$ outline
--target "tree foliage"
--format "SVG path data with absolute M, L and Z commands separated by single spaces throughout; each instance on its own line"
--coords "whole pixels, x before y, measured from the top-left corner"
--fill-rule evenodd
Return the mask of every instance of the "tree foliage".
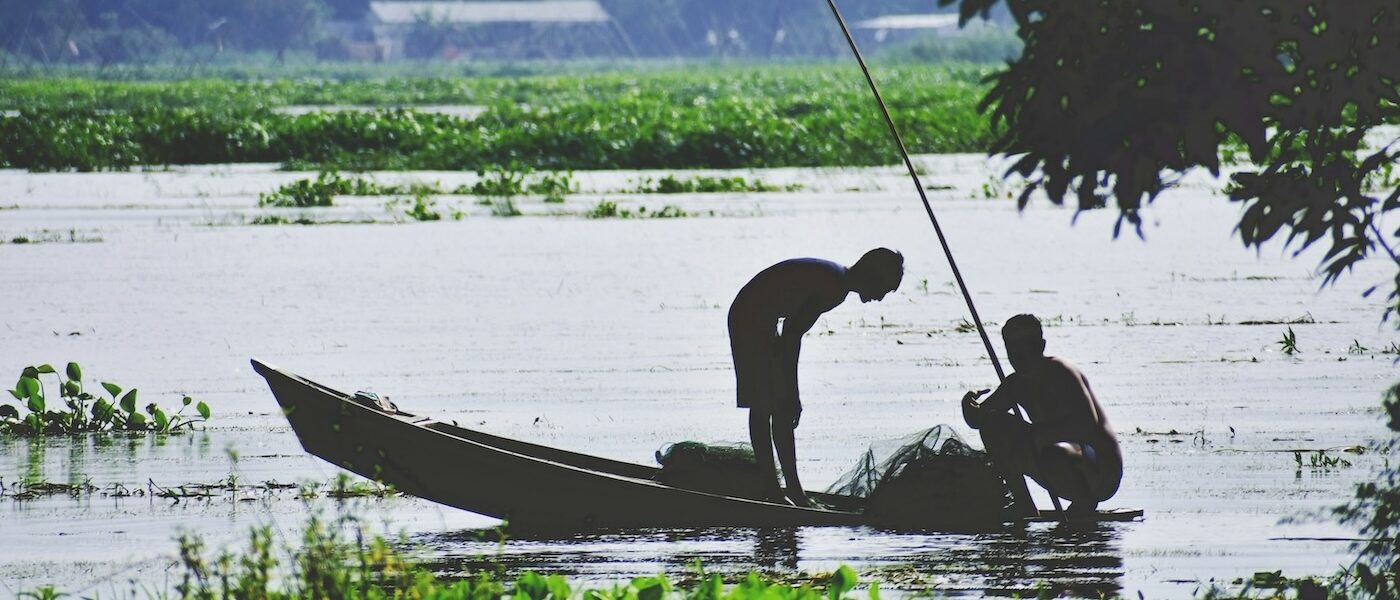
M 1119 223 L 1140 228 L 1139 210 L 1190 169 L 1204 168 L 1220 176 L 1223 152 L 1242 146 L 1251 164 L 1229 175 L 1229 197 L 1245 206 L 1238 229 L 1243 244 L 1255 248 L 1279 236 L 1298 253 L 1320 241 L 1328 248 L 1319 268 L 1327 285 L 1365 258 L 1378 254 L 1399 264 L 1394 249 L 1399 231 L 1382 231 L 1379 215 L 1400 206 L 1394 175 L 1400 140 L 1380 126 L 1400 122 L 1400 9 L 1393 0 L 1355 0 L 1334 3 L 1266 0 L 1100 0 L 1093 2 L 1007 1 L 1025 48 L 994 81 L 982 105 L 1002 133 L 993 150 L 1017 159 L 1007 174 L 1023 175 L 1030 184 L 1019 199 L 1023 208 L 1037 189 L 1058 205 L 1068 197 L 1081 210 L 1108 206 L 1110 198 L 1120 211 Z M 941 0 L 946 4 L 957 2 L 964 17 L 988 10 L 995 0 Z M 1395 310 L 1400 281 L 1398 270 L 1389 310 Z M 1390 137 L 1376 148 L 1374 135 Z
M 1350 503 L 1336 509 L 1334 513 L 1342 523 L 1357 526 L 1363 538 L 1356 545 L 1358 557 L 1348 570 L 1352 582 L 1370 596 L 1380 598 L 1400 598 L 1400 582 L 1396 579 L 1400 569 L 1400 472 L 1395 469 L 1384 469 L 1377 481 L 1363 483 L 1357 486 L 1355 497 Z M 1395 384 L 1386 392 L 1383 402 L 1392 436 L 1391 441 L 1377 450 L 1389 456 L 1400 450 L 1400 384 Z
M 306 47 L 321 35 L 320 25 L 329 10 L 322 0 L 91 0 L 0 0 L 0 52 L 44 63 L 88 63 L 141 62 L 180 51 L 199 48 L 284 52 L 290 48 Z M 338 6 L 353 2 L 337 2 Z

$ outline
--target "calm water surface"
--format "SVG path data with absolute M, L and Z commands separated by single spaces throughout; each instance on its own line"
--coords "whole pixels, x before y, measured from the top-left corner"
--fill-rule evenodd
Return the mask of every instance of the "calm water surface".
M 335 387 L 387 394 L 404 409 L 523 439 L 646 464 L 663 444 L 679 440 L 736 441 L 746 438 L 745 415 L 734 407 L 724 312 L 734 293 L 753 273 L 785 257 L 811 255 L 849 262 L 874 245 L 898 248 L 908 257 L 904 286 L 881 303 L 849 302 L 824 316 L 805 341 L 801 374 L 806 410 L 798 435 L 800 467 L 809 486 L 822 487 L 851 466 L 866 445 L 941 423 L 961 424 L 955 408 L 963 390 L 993 385 L 996 377 L 976 335 L 959 327 L 966 313 L 920 206 L 894 169 L 780 170 L 743 175 L 808 186 L 797 193 L 634 196 L 615 192 L 648 173 L 580 173 L 585 192 L 561 206 L 522 198 L 523 218 L 495 218 L 470 198 L 441 198 L 440 208 L 464 210 L 464 219 L 410 224 L 382 198 L 346 198 L 313 218 L 376 223 L 314 226 L 252 226 L 258 194 L 301 176 L 249 165 L 118 174 L 35 174 L 0 170 L 0 238 L 26 237 L 44 243 L 0 245 L 0 369 L 79 360 L 89 378 L 140 388 L 142 401 L 173 405 L 185 393 L 210 402 L 216 413 L 207 431 L 175 436 L 0 441 L 0 481 L 10 490 L 24 479 L 93 485 L 83 497 L 0 498 L 0 595 L 51 582 L 72 593 L 110 595 L 133 578 L 156 585 L 169 579 L 175 535 L 202 534 L 211 546 L 239 545 L 254 525 L 271 525 L 289 542 L 309 514 L 354 514 L 376 531 L 401 532 L 445 574 L 486 564 L 564 572 L 601 582 L 662 571 L 683 578 L 698 558 L 707 569 L 732 575 L 753 569 L 795 576 L 851 565 L 889 590 L 1010 594 L 1044 581 L 1077 595 L 1188 596 L 1200 586 L 1279 568 L 1289 575 L 1328 574 L 1349 559 L 1345 542 L 1309 540 L 1353 535 L 1327 522 L 1280 524 L 1280 520 L 1337 504 L 1380 464 L 1380 456 L 1340 452 L 1382 438 L 1378 394 L 1394 377 L 1393 356 L 1380 354 L 1396 337 L 1361 291 L 1389 275 L 1384 265 L 1364 265 L 1334 288 L 1318 291 L 1314 257 L 1243 250 L 1231 231 L 1239 210 L 1199 181 L 1170 192 L 1147 214 L 1146 243 L 1131 235 L 1112 240 L 1112 213 L 1074 214 L 1039 204 L 1022 214 L 987 177 L 997 171 L 978 156 L 924 157 L 937 209 L 984 317 L 993 322 L 1030 310 L 1046 319 L 1050 353 L 1070 357 L 1086 371 L 1121 436 L 1128 463 L 1123 488 L 1106 506 L 1144 508 L 1146 520 L 1068 532 L 1047 525 L 980 535 L 852 529 L 607 531 L 560 538 L 490 535 L 496 521 L 409 498 L 362 499 L 343 504 L 250 485 L 329 483 L 338 470 L 304 454 L 247 360 L 253 356 Z M 633 207 L 679 204 L 691 218 L 591 220 L 575 216 L 605 197 Z M 227 481 L 232 477 L 244 487 L 207 498 L 159 499 L 158 490 Z M 1293 450 L 1345 456 L 1351 467 L 1298 468 Z M 472 175 L 418 173 L 380 176 L 437 180 L 450 188 Z M 1287 357 L 1276 343 L 1291 325 L 1303 353 Z

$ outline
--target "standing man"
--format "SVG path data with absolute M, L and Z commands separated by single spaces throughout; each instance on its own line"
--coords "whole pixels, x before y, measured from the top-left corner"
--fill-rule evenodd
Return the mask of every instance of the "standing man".
M 1007 321 L 1002 330 L 1008 359 L 1015 371 L 981 404 L 976 400 L 990 390 L 968 391 L 962 402 L 963 417 L 970 427 L 981 430 L 984 443 L 1008 484 L 1024 486 L 1023 474 L 1030 477 L 1053 495 L 1073 502 L 1066 512 L 1075 515 L 1094 514 L 1098 504 L 1116 494 L 1122 475 L 1122 457 L 1116 436 L 1084 374 L 1068 360 L 1043 354 L 1046 346 L 1040 321 L 1031 314 L 1018 314 Z M 1029 424 L 1010 411 L 1014 405 L 1024 408 Z M 1013 507 L 1015 511 L 1030 514 L 1030 507 Z
M 737 406 L 750 409 L 749 423 L 750 437 L 759 470 L 773 483 L 764 500 L 782 502 L 785 496 L 800 507 L 812 505 L 801 486 L 796 467 L 794 430 L 799 424 L 802 408 L 798 391 L 797 367 L 802 337 L 822 314 L 841 304 L 850 292 L 856 292 L 863 302 L 882 299 L 897 288 L 903 277 L 903 255 L 882 247 L 867 252 L 851 267 L 816 258 L 800 258 L 783 261 L 760 272 L 739 291 L 729 311 L 728 324 L 737 384 Z M 787 486 L 786 495 L 778 485 L 772 462 L 775 449 Z

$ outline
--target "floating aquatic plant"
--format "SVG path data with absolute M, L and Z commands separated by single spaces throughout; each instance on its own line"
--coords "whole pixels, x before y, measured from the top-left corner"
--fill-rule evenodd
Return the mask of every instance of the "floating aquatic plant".
M 138 410 L 138 393 L 136 389 L 125 390 L 114 382 L 101 382 L 100 386 L 109 396 L 93 395 L 86 390 L 80 365 L 70 361 L 62 374 L 49 364 L 25 367 L 10 394 L 21 405 L 0 404 L 0 434 L 19 435 L 60 435 L 102 431 L 142 431 L 169 432 L 192 427 L 207 420 L 212 412 L 204 401 L 195 402 L 190 396 L 183 396 L 180 409 L 172 413 L 154 403 L 147 404 L 143 410 Z M 58 403 L 51 404 L 52 397 L 43 382 L 44 376 L 50 376 L 57 381 Z M 183 411 L 192 407 L 198 416 L 186 416 Z

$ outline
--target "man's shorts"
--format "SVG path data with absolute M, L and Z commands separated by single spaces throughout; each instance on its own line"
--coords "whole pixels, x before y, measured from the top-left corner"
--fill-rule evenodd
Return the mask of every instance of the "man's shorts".
M 779 339 L 776 335 L 776 328 L 767 334 L 755 333 L 755 328 L 738 328 L 731 326 L 730 331 L 731 348 L 736 379 L 736 403 L 738 407 L 761 411 L 768 414 L 790 411 L 792 400 L 786 381 L 795 374 L 796 366 L 783 358 L 778 351 Z

